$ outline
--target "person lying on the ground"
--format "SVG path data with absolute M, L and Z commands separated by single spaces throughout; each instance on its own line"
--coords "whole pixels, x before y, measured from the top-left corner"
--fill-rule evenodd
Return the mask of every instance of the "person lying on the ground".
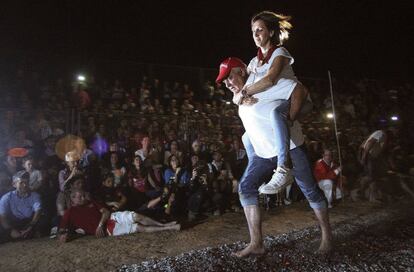
M 163 224 L 150 218 L 131 211 L 127 211 L 110 213 L 110 211 L 100 204 L 96 202 L 88 200 L 84 191 L 80 190 L 75 190 L 71 192 L 71 199 L 72 205 L 65 213 L 60 223 L 59 237 L 59 241 L 63 243 L 68 241 L 70 230 L 81 230 L 88 235 L 95 235 L 98 239 L 107 235 L 111 236 L 115 236 L 139 232 L 154 232 L 166 230 L 180 230 L 181 226 L 175 222 L 171 222 Z

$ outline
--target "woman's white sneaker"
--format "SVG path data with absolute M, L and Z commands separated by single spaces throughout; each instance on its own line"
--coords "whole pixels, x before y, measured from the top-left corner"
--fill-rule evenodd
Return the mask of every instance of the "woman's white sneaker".
M 282 167 L 277 167 L 271 179 L 267 184 L 263 185 L 259 188 L 259 193 L 262 194 L 275 194 L 286 187 L 287 186 L 293 183 L 293 178 L 291 173 L 291 169 L 280 166 Z

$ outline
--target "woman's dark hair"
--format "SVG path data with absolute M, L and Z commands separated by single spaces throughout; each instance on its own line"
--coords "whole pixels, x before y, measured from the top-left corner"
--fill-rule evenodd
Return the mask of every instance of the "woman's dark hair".
M 110 152 L 108 157 L 107 158 L 107 166 L 105 167 L 110 168 L 112 168 L 111 163 L 111 159 L 112 155 L 116 154 L 115 155 L 117 156 L 118 160 L 115 165 L 115 168 L 120 168 L 124 166 L 122 155 L 118 152 Z
M 131 167 L 131 170 L 130 170 L 133 175 L 138 175 L 142 177 L 144 177 L 148 174 L 148 170 L 149 170 L 143 163 L 143 162 L 142 158 L 138 155 L 137 155 L 133 157 L 133 162 L 135 159 L 139 159 L 141 161 L 141 165 L 139 171 L 138 168 L 137 170 L 135 166 Z
M 179 167 L 181 164 L 178 157 L 174 154 L 173 154 L 169 156 L 167 160 L 169 168 L 170 166 L 171 168 L 171 161 L 174 156 L 177 160 L 178 164 Z
M 259 20 L 262 20 L 268 29 L 270 31 L 274 31 L 274 34 L 271 38 L 272 44 L 275 44 L 279 46 L 283 44 L 289 37 L 289 31 L 292 27 L 291 23 L 288 21 L 292 18 L 290 16 L 286 16 L 269 11 L 263 11 L 253 16 L 251 20 L 251 24 Z
M 30 160 L 33 161 L 34 161 L 34 158 L 31 156 L 27 156 L 23 158 L 22 161 L 23 164 Z

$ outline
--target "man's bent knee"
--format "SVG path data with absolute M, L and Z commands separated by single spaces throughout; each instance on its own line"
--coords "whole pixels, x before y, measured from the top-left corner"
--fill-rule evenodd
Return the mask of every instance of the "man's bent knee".
M 309 201 L 309 204 L 312 209 L 321 210 L 327 209 L 328 205 L 327 207 L 327 201 L 325 200 L 318 202 L 313 202 Z
M 254 194 L 247 194 L 239 193 L 239 197 L 242 207 L 251 206 L 249 205 L 254 205 L 258 206 L 259 202 L 258 201 L 258 196 Z

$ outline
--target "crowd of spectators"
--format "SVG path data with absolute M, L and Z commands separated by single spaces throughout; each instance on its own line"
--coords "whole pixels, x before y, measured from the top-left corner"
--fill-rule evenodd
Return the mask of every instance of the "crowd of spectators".
M 69 222 L 65 214 L 79 197 L 90 200 L 111 212 L 130 211 L 159 220 L 161 225 L 178 219 L 192 221 L 211 215 L 240 210 L 236 187 L 247 163 L 246 153 L 240 140 L 244 129 L 237 114 L 237 107 L 230 102 L 231 93 L 208 81 L 202 86 L 194 87 L 184 82 L 168 82 L 161 79 L 143 76 L 134 84 L 126 86 L 119 80 L 110 83 L 89 78 L 84 82 L 77 81 L 69 82 L 59 79 L 50 82 L 42 80 L 37 74 L 18 71 L 16 77 L 0 82 L 3 98 L 0 102 L 0 205 L 1 235 L 3 239 L 19 239 L 56 233 L 62 221 Z M 335 82 L 335 115 L 339 133 L 335 133 L 333 121 L 325 116 L 333 111 L 327 81 L 304 79 L 304 83 L 309 87 L 315 108 L 311 113 L 301 120 L 311 161 L 315 164 L 315 175 L 319 181 L 332 180 L 334 185 L 325 190 L 325 182 L 319 186 L 329 193 L 327 197 L 331 205 L 338 196 L 351 195 L 357 198 L 364 198 L 364 191 L 359 190 L 367 175 L 357 157 L 361 145 L 371 132 L 379 128 L 388 129 L 390 136 L 384 155 L 390 159 L 385 168 L 391 170 L 376 180 L 370 179 L 369 183 L 377 184 L 376 188 L 389 188 L 390 182 L 378 180 L 393 177 L 404 181 L 404 187 L 412 188 L 414 153 L 409 143 L 414 126 L 408 121 L 414 105 L 411 85 L 394 85 L 368 80 L 342 80 Z M 286 205 L 304 198 L 294 183 L 287 190 L 273 197 L 265 197 L 265 205 Z M 62 143 L 70 133 L 77 135 L 73 150 L 67 150 Z M 386 199 L 394 199 L 410 191 L 393 189 Z M 336 135 L 340 142 L 342 164 L 339 168 Z M 322 158 L 328 167 L 319 164 Z

